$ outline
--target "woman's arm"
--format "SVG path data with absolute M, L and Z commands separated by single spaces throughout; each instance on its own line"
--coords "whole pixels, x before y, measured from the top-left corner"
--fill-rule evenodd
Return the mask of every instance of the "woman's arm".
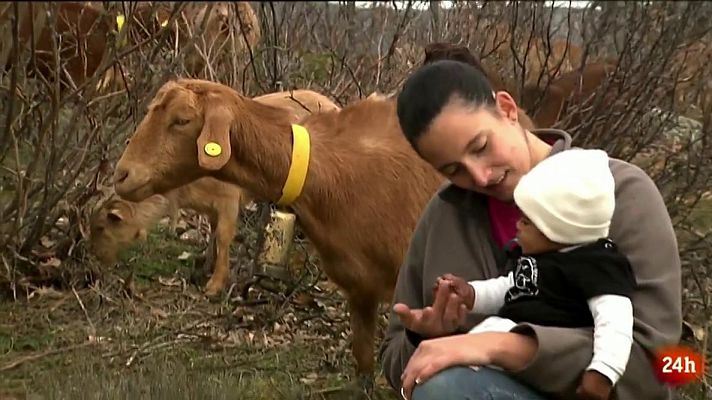
M 517 333 L 507 332 L 502 332 L 492 336 L 492 343 L 490 351 L 491 364 L 510 371 L 520 370 L 530 363 L 537 351 L 538 345 L 537 338 Z
M 455 335 L 422 341 L 410 359 L 401 377 L 403 390 L 407 398 L 410 399 L 414 385 L 422 383 L 440 371 L 453 366 L 462 365 L 496 365 L 506 369 L 519 369 L 528 364 L 536 352 L 537 346 L 536 340 L 528 336 L 507 332 L 485 332 L 481 333 Z

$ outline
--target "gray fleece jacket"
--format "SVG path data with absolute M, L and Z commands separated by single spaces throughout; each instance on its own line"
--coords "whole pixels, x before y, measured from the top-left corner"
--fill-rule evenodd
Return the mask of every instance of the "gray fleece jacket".
M 660 192 L 645 172 L 632 164 L 612 158 L 609 163 L 616 185 L 616 205 L 609 236 L 630 260 L 638 285 L 632 299 L 634 310 L 634 342 L 626 371 L 614 388 L 617 400 L 659 400 L 672 398 L 671 390 L 659 383 L 654 373 L 650 352 L 660 346 L 679 343 L 682 320 L 681 299 L 681 264 L 675 232 Z M 423 308 L 433 303 L 432 287 L 437 277 L 445 273 L 452 273 L 468 281 L 498 277 L 505 272 L 498 270 L 497 259 L 503 255 L 492 240 L 485 199 L 482 195 L 446 183 L 434 196 L 426 208 L 416 228 L 398 278 L 393 303 L 403 302 L 412 308 Z M 593 332 L 591 328 L 582 329 L 545 327 L 522 322 L 513 330 L 536 337 L 540 346 L 534 358 L 524 370 L 509 372 L 515 377 L 550 395 L 551 399 L 573 399 L 582 374 L 593 357 Z M 397 315 L 391 311 L 388 328 L 379 354 L 387 380 L 395 390 L 400 390 L 400 377 L 415 347 L 406 335 Z M 541 129 L 533 132 L 541 137 L 553 135 L 558 139 L 553 146 L 551 154 L 571 148 L 571 138 L 566 132 L 552 129 Z M 471 314 L 468 318 L 468 329 L 483 319 L 484 315 Z

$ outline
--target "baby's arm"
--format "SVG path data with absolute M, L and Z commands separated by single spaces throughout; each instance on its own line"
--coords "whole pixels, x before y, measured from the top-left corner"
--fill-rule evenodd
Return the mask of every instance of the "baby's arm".
M 468 284 L 474 288 L 475 296 L 474 306 L 472 312 L 484 314 L 495 314 L 504 304 L 504 300 L 506 293 L 514 284 L 513 273 L 511 272 L 505 276 L 484 280 L 477 280 L 469 281 Z
M 611 385 L 615 385 L 627 366 L 633 340 L 633 325 L 634 321 L 632 304 L 629 298 L 621 295 L 599 295 L 589 299 L 588 304 L 594 320 L 594 350 L 593 358 L 586 370 L 595 370 L 605 376 L 611 381 Z
M 584 398 L 607 399 L 614 385 L 619 381 L 627 366 L 633 341 L 634 313 L 631 299 L 636 287 L 636 280 L 630 264 L 625 257 L 619 254 L 602 252 L 585 254 L 572 265 L 562 269 L 569 277 L 572 284 L 587 301 L 594 323 L 593 348 L 593 357 L 582 378 L 577 393 Z M 606 248 L 611 249 L 610 245 L 606 243 Z

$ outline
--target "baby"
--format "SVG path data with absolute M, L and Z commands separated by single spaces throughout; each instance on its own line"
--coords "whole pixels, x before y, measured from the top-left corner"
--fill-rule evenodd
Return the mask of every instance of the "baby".
M 472 312 L 491 315 L 469 332 L 508 331 L 519 322 L 561 327 L 594 327 L 593 357 L 578 388 L 578 395 L 588 399 L 608 399 L 614 385 L 625 371 L 632 343 L 633 321 L 632 295 L 637 284 L 628 260 L 607 237 L 615 205 L 615 183 L 609 167 L 607 154 L 600 150 L 570 149 L 546 158 L 521 179 L 514 192 L 514 199 L 523 215 L 517 223 L 516 243 L 520 246 L 509 255 L 516 259 L 514 270 L 499 278 L 468 282 L 448 274 L 438 279 L 449 280 L 451 289 L 465 296 L 467 305 Z

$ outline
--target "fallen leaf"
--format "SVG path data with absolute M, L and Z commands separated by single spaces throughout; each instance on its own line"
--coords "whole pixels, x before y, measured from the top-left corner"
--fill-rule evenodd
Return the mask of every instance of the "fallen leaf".
M 301 378 L 300 377 L 300 382 L 301 382 L 305 384 L 311 384 L 315 382 L 318 378 L 318 376 L 317 374 L 312 372 L 312 373 L 307 374 L 305 377 Z
M 40 244 L 44 247 L 46 248 L 50 248 L 54 246 L 57 243 L 46 236 L 42 236 L 40 240 Z
M 52 267 L 57 268 L 62 265 L 61 264 L 61 260 L 55 257 L 51 257 L 45 261 L 41 261 L 39 265 L 43 268 L 46 267 Z
M 306 293 L 300 293 L 294 298 L 294 302 L 299 305 L 304 306 L 310 306 L 315 304 L 315 301 L 313 297 Z
M 167 318 L 168 316 L 168 314 L 163 310 L 158 308 L 152 307 L 151 310 L 151 315 L 161 318 Z
M 88 337 L 88 341 L 92 343 L 97 343 L 106 342 L 111 340 L 111 338 L 103 337 L 99 336 L 99 337 L 93 335 L 89 335 Z
M 181 234 L 179 238 L 182 241 L 197 243 L 200 243 L 202 239 L 202 235 L 195 229 L 190 229 Z
M 703 341 L 706 335 L 706 332 L 704 328 L 700 326 L 695 325 L 683 320 L 683 324 L 688 328 L 695 338 L 695 339 L 699 341 Z
M 41 287 L 37 289 L 30 295 L 32 296 L 36 295 L 41 297 L 58 298 L 62 298 L 63 294 L 54 289 L 50 287 Z
M 69 227 L 69 219 L 66 217 L 65 216 L 58 218 L 58 219 L 55 224 L 56 227 L 63 229 L 65 229 Z
M 158 279 L 159 283 L 165 286 L 172 286 L 177 287 L 181 286 L 181 281 L 178 279 L 174 277 L 170 278 L 158 277 Z

